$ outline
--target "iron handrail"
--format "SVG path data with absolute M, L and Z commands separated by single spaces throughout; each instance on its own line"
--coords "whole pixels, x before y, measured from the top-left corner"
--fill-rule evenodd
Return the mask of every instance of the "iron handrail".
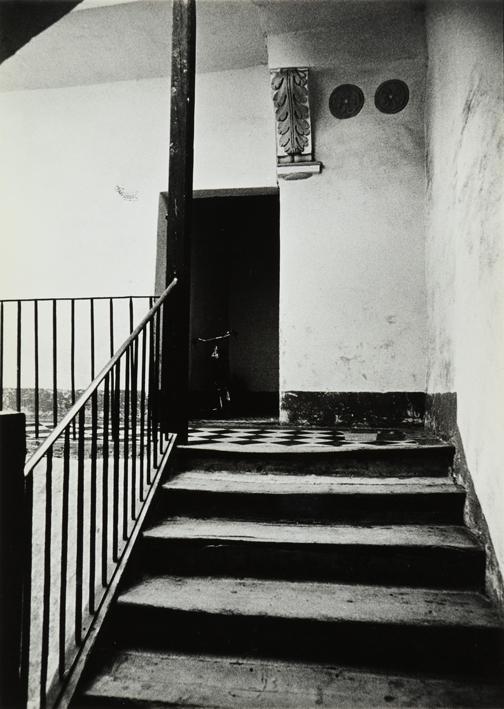
M 78 301 L 101 300 L 110 300 L 111 298 L 115 300 L 135 298 L 148 299 L 154 297 L 159 297 L 156 295 L 136 295 L 130 294 L 132 295 L 88 296 L 80 296 L 76 297 L 72 296 L 52 297 L 32 298 L 0 298 L 0 303 L 34 302 L 35 301 L 41 302 L 64 301 Z
M 66 428 L 74 419 L 82 408 L 90 399 L 99 386 L 128 348 L 132 342 L 136 339 L 146 325 L 163 304 L 170 293 L 178 283 L 176 276 L 141 321 L 108 362 L 93 380 L 86 390 L 81 394 L 77 400 L 49 435 L 28 460 L 24 469 L 24 473 L 25 477 L 29 475 L 63 433 Z

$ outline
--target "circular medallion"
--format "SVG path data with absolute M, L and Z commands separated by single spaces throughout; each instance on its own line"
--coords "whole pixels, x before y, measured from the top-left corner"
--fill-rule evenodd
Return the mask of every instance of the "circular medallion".
M 396 79 L 386 81 L 381 84 L 376 91 L 375 96 L 375 106 L 382 112 L 388 114 L 394 114 L 400 112 L 405 108 L 409 100 L 409 90 L 407 84 L 400 80 Z
M 334 89 L 331 94 L 329 100 L 329 108 L 332 115 L 339 119 L 345 119 L 355 117 L 361 110 L 364 103 L 364 94 L 360 88 L 351 84 L 343 84 Z

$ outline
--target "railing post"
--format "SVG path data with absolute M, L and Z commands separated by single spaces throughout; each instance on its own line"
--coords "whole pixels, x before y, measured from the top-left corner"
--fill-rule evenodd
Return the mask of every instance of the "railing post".
M 26 505 L 25 494 L 24 466 L 26 449 L 25 426 L 25 414 L 0 411 L 0 705 L 3 709 L 12 707 L 17 709 L 26 705 L 27 695 L 27 678 L 22 670 L 21 654 L 22 650 L 23 609 L 23 596 L 24 576 L 27 558 L 25 512 Z
M 190 237 L 193 178 L 194 104 L 195 70 L 195 44 L 196 16 L 194 0 L 173 0 L 170 133 L 169 168 L 169 183 L 167 203 L 166 264 L 165 288 L 175 275 L 178 279 L 178 286 L 164 309 L 163 328 L 161 394 L 158 404 L 158 415 L 164 429 L 178 432 L 180 441 L 186 440 L 188 421 L 190 285 L 191 265 L 191 242 Z

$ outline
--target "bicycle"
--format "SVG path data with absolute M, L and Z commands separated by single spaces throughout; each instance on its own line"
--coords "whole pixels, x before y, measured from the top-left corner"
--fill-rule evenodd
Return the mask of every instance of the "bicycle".
M 231 406 L 231 395 L 228 382 L 229 378 L 228 371 L 222 356 L 223 354 L 220 347 L 220 343 L 238 334 L 234 331 L 228 330 L 223 334 L 208 338 L 197 337 L 193 339 L 193 343 L 197 344 L 201 343 L 214 345 L 210 353 L 211 367 L 213 371 L 214 382 L 216 398 L 216 406 L 210 410 L 212 414 L 223 414 L 227 413 Z

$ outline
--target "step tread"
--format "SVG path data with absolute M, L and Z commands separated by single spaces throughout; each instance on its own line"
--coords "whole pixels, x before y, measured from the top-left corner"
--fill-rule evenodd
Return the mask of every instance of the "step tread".
M 110 699 L 135 702 L 141 705 L 192 707 L 249 707 L 277 709 L 307 709 L 311 707 L 331 707 L 342 706 L 361 707 L 382 706 L 439 707 L 500 706 L 503 697 L 502 688 L 493 684 L 468 681 L 462 678 L 439 678 L 419 675 L 374 673 L 328 664 L 309 664 L 276 660 L 261 660 L 239 657 L 218 657 L 206 655 L 175 654 L 127 648 L 105 658 L 101 673 L 88 684 L 85 693 L 86 698 L 99 702 Z
M 442 494 L 464 495 L 463 489 L 447 478 L 432 477 L 404 478 L 335 477 L 330 475 L 293 475 L 251 472 L 205 471 L 192 470 L 177 474 L 174 478 L 163 484 L 163 490 L 178 490 L 279 495 L 286 494 L 340 494 L 362 495 L 425 494 L 431 495 Z
M 235 541 L 265 543 L 343 546 L 347 545 L 425 547 L 439 547 L 469 550 L 479 549 L 477 542 L 466 528 L 461 526 L 409 525 L 335 525 L 288 523 L 274 523 L 225 519 L 198 519 L 183 517 L 174 517 L 165 520 L 145 531 L 143 535 L 145 539 L 184 540 L 199 540 L 224 542 Z
M 236 615 L 337 622 L 368 622 L 376 624 L 402 624 L 422 626 L 501 628 L 498 616 L 487 598 L 480 593 L 468 591 L 436 590 L 419 588 L 313 582 L 201 577 L 146 576 L 119 597 L 118 606 L 129 605 L 180 611 L 222 615 Z

